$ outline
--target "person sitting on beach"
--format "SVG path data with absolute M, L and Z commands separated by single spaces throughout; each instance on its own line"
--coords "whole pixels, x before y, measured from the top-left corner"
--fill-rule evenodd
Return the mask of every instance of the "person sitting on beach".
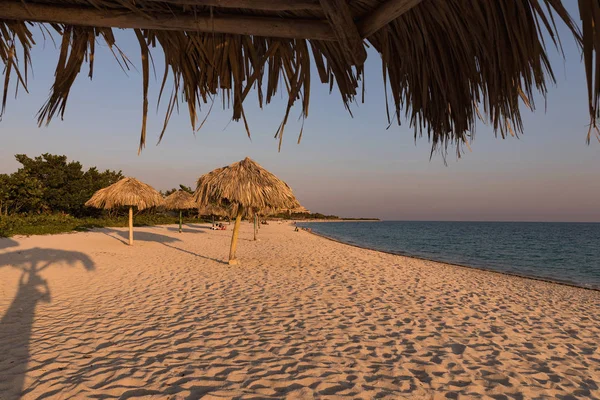
M 298 233 L 299 229 L 296 225 L 295 230 L 296 233 L 297 231 Z

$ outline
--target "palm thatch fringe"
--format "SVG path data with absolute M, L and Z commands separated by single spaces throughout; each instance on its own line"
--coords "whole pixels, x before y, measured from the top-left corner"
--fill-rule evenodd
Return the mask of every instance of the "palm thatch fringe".
M 0 58 L 5 66 L 2 111 L 6 105 L 10 79 L 26 89 L 33 42 L 32 29 L 38 24 L 43 30 L 61 35 L 60 52 L 50 96 L 38 114 L 39 124 L 49 123 L 56 116 L 63 117 L 71 88 L 84 63 L 89 64 L 89 77 L 93 77 L 95 48 L 99 37 L 108 45 L 123 68 L 129 68 L 130 62 L 118 48 L 111 28 L 101 26 L 103 21 L 112 21 L 113 26 L 133 28 L 140 47 L 143 82 L 143 100 L 140 151 L 146 141 L 150 63 L 153 48 L 159 47 L 164 54 L 165 68 L 160 91 L 162 95 L 169 80 L 174 84 L 167 104 L 161 139 L 180 97 L 187 103 L 192 129 L 199 129 L 198 118 L 201 104 L 212 104 L 216 95 L 222 94 L 222 107 L 231 107 L 234 121 L 242 119 L 250 136 L 243 105 L 253 87 L 259 107 L 269 103 L 282 86 L 287 92 L 287 107 L 276 135 L 280 145 L 291 107 L 299 102 L 303 118 L 308 116 L 312 63 L 316 68 L 319 80 L 332 88 L 336 85 L 346 109 L 361 95 L 364 101 L 362 50 L 368 44 L 380 54 L 385 88 L 394 103 L 387 110 L 387 121 L 407 118 L 416 138 L 426 135 L 432 143 L 432 150 L 457 145 L 458 151 L 473 138 L 476 119 L 481 118 L 490 123 L 497 136 L 517 135 L 523 132 L 520 103 L 534 109 L 532 100 L 535 90 L 546 96 L 548 82 L 555 82 L 543 37 L 547 34 L 553 45 L 560 48 L 556 20 L 564 22 L 582 48 L 588 86 L 590 128 L 597 136 L 596 120 L 600 115 L 600 39 L 600 3 L 596 0 L 578 0 L 582 31 L 564 8 L 565 0 L 358 0 L 343 2 L 339 0 L 269 2 L 254 0 L 201 1 L 159 0 L 113 1 L 109 0 L 28 0 L 20 1 L 0 0 L 6 5 L 0 8 Z M 72 18 L 80 12 L 107 17 L 94 20 Z M 39 12 L 34 16 L 34 6 L 51 8 L 56 12 Z M 61 20 L 57 9 L 71 18 Z M 244 23 L 238 25 L 230 23 L 236 18 Z M 336 4 L 340 9 L 340 15 L 333 14 Z M 136 24 L 129 23 L 127 18 L 136 19 Z
M 148 208 L 161 206 L 165 203 L 162 195 L 152 187 L 134 178 L 127 177 L 122 179 L 114 184 L 99 190 L 84 205 L 97 208 L 111 209 L 121 207 L 137 207 L 139 211 Z

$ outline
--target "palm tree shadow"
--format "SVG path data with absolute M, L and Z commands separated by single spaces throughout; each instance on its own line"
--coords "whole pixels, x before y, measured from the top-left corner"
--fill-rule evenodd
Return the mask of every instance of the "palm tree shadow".
M 181 241 L 180 239 L 165 235 L 149 232 L 138 232 L 134 231 L 134 242 L 138 241 L 157 242 L 162 244 L 167 243 L 177 242 Z M 112 229 L 104 229 L 100 232 L 126 245 L 128 245 L 129 233 L 128 231 L 123 231 Z
M 17 399 L 29 392 L 24 387 L 24 383 L 30 356 L 30 344 L 36 308 L 39 303 L 51 303 L 51 295 L 48 282 L 38 274 L 54 264 L 73 266 L 81 264 L 86 270 L 91 271 L 95 269 L 95 263 L 84 253 L 52 249 L 34 248 L 26 250 L 16 251 L 0 254 L 0 268 L 6 266 L 12 266 L 22 271 L 16 296 L 0 321 L 0 348 L 7 350 L 0 362 L 0 370 L 7 371 L 12 378 L 7 387 L 0 386 L 0 393 L 7 399 Z
M 19 243 L 14 240 L 10 238 L 4 238 L 0 237 L 0 250 L 10 247 L 15 247 L 19 245 Z
M 221 260 L 202 255 L 171 245 L 170 245 L 166 243 L 161 243 L 164 245 L 170 248 L 189 254 L 198 257 L 213 261 L 222 264 L 227 264 L 227 263 Z

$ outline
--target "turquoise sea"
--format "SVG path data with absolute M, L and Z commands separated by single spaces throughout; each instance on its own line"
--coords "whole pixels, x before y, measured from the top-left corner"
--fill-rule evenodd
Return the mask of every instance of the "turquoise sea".
M 518 222 L 425 222 L 383 221 L 379 222 L 344 222 L 302 223 L 297 225 L 311 228 L 316 233 L 347 243 L 376 250 L 514 274 L 545 279 L 600 290 L 600 223 L 540 223 Z

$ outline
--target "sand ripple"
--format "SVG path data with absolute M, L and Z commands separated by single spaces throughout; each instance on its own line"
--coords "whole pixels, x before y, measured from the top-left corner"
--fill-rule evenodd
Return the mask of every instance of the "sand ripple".
M 600 292 L 591 291 L 357 249 L 278 225 L 261 228 L 259 242 L 252 242 L 250 225 L 244 225 L 238 255 L 243 265 L 233 267 L 221 262 L 229 245 L 229 232 L 213 232 L 200 225 L 189 226 L 181 236 L 172 227 L 142 228 L 132 249 L 121 243 L 126 233 L 119 229 L 94 232 L 19 239 L 0 250 L 0 399 L 100 398 L 245 399 L 374 398 L 455 399 L 600 398 Z

